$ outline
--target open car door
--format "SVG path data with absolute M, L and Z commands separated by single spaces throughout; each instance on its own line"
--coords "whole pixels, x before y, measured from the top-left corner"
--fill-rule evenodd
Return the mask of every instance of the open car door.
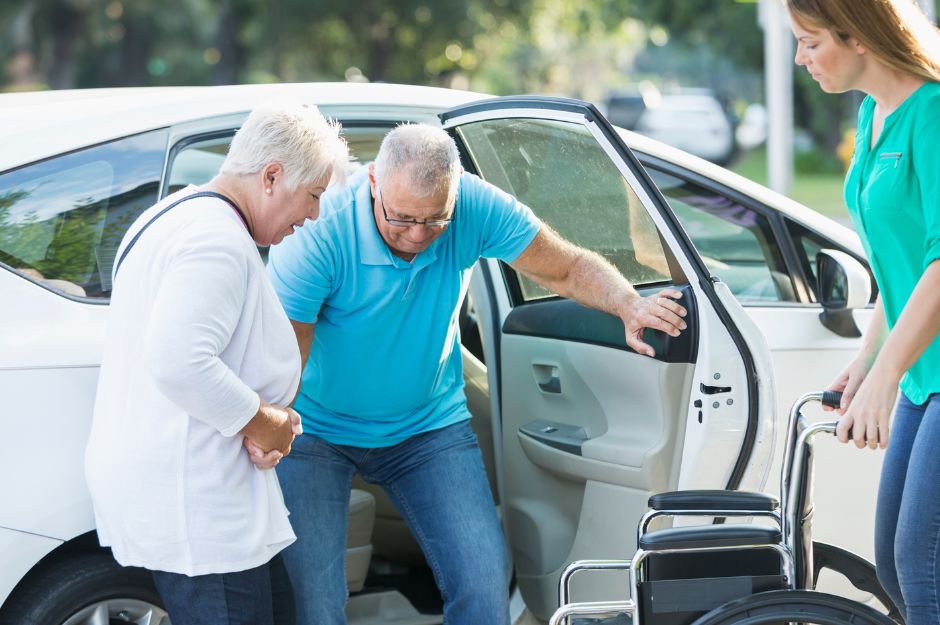
M 627 348 L 621 320 L 551 294 L 509 266 L 494 260 L 482 261 L 470 285 L 488 368 L 502 514 L 521 596 L 534 615 L 546 620 L 557 605 L 557 579 L 570 561 L 587 558 L 629 558 L 634 551 L 636 526 L 651 494 L 672 489 L 733 488 L 760 490 L 766 482 L 772 446 L 774 395 L 769 354 L 761 335 L 724 284 L 712 278 L 674 215 L 645 171 L 602 115 L 590 104 L 557 98 L 511 97 L 478 102 L 449 111 L 440 117 L 461 148 L 465 168 L 518 198 L 564 237 L 609 259 L 645 296 L 667 286 L 681 290 L 689 328 L 676 338 L 648 330 L 645 340 L 657 350 L 653 359 Z M 589 576 L 573 588 L 576 600 L 609 599 L 623 595 L 624 581 L 610 574 Z

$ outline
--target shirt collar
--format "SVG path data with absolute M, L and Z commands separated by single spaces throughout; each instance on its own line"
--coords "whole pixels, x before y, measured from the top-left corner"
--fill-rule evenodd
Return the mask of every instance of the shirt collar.
M 371 189 L 367 176 L 355 191 L 353 208 L 356 229 L 359 242 L 359 261 L 365 265 L 389 265 L 402 268 L 410 266 L 416 269 L 420 269 L 432 263 L 437 257 L 437 250 L 442 243 L 449 235 L 450 229 L 439 237 L 424 251 L 418 254 L 410 263 L 394 255 L 379 233 L 374 216 Z

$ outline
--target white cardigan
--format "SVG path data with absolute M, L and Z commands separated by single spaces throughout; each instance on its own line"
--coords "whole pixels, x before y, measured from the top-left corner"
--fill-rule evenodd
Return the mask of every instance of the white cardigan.
M 93 499 L 100 543 L 111 546 L 118 563 L 189 575 L 234 572 L 260 566 L 295 539 L 274 471 L 261 471 L 252 465 L 238 433 L 256 413 L 260 399 L 283 406 L 292 400 L 300 380 L 300 357 L 294 333 L 271 285 L 255 245 L 234 209 L 217 198 L 196 198 L 174 207 L 148 227 L 128 254 L 115 279 L 110 308 L 109 328 L 100 374 L 92 430 L 86 453 L 86 476 Z M 197 191 L 189 186 L 144 212 L 125 235 L 121 250 L 150 218 L 169 203 Z

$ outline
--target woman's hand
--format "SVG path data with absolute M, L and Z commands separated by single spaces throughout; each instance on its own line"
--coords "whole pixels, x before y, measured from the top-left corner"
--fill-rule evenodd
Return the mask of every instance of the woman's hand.
M 851 438 L 859 449 L 866 447 L 886 449 L 888 443 L 890 418 L 897 398 L 899 376 L 881 372 L 872 369 L 853 393 L 853 397 L 847 402 L 843 399 L 842 415 L 837 427 L 837 435 L 840 442 L 846 443 Z
M 258 468 L 264 470 L 269 470 L 274 468 L 284 456 L 282 453 L 277 450 L 265 451 L 256 443 L 247 437 L 243 439 L 243 444 L 248 452 L 250 461 Z
M 833 409 L 827 406 L 823 406 L 823 410 L 828 412 L 833 410 L 837 410 L 843 416 L 851 404 L 853 399 L 869 372 L 870 366 L 868 358 L 860 355 L 847 365 L 846 367 L 829 386 L 828 390 L 842 392 L 842 397 L 839 409 Z

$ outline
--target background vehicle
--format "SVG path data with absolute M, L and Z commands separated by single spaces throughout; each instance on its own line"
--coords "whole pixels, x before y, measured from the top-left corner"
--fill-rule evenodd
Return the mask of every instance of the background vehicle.
M 549 294 L 494 260 L 477 264 L 462 329 L 468 397 L 516 563 L 517 603 L 544 619 L 554 610 L 556 579 L 569 560 L 605 556 L 613 543 L 627 556 L 634 546 L 620 528 L 641 515 L 650 492 L 679 488 L 776 488 L 767 481 L 774 449 L 774 402 L 828 381 L 857 348 L 858 338 L 838 336 L 821 324 L 815 289 L 815 256 L 820 248 L 841 250 L 864 263 L 860 244 L 852 231 L 724 170 L 631 132 L 615 132 L 597 112 L 576 102 L 544 98 L 484 100 L 482 94 L 380 84 L 317 84 L 36 93 L 0 96 L 4 149 L 0 156 L 0 390 L 6 399 L 0 431 L 11 444 L 1 467 L 0 511 L 0 623 L 21 622 L 24 610 L 41 610 L 56 625 L 88 609 L 142 621 L 156 614 L 153 592 L 137 577 L 118 587 L 107 554 L 99 551 L 81 467 L 106 323 L 111 263 L 124 231 L 140 211 L 183 184 L 204 182 L 215 171 L 235 130 L 252 107 L 273 97 L 299 98 L 341 121 L 360 163 L 372 158 L 384 133 L 402 120 L 444 124 L 466 150 L 468 168 L 518 196 L 565 236 L 608 257 L 629 278 L 647 290 L 673 284 L 683 290 L 695 314 L 683 338 L 658 344 L 659 359 L 642 358 L 625 348 L 620 321 Z M 367 592 L 355 594 L 349 608 L 352 623 L 395 618 L 410 625 L 436 620 L 419 615 L 401 592 L 416 604 L 425 594 L 405 587 L 421 577 L 421 555 L 388 500 L 369 486 L 376 498 L 373 575 Z M 828 540 L 863 554 L 870 540 L 871 494 L 861 498 L 842 482 L 831 489 L 860 520 L 855 533 Z M 857 454 L 837 461 L 853 470 L 867 459 Z M 838 520 L 818 518 L 818 534 Z M 863 326 L 868 310 L 855 313 Z
M 639 119 L 635 129 L 639 133 L 719 164 L 727 163 L 734 153 L 735 145 L 734 127 L 718 99 L 708 91 L 661 95 L 661 101 L 654 106 L 648 106 Z

